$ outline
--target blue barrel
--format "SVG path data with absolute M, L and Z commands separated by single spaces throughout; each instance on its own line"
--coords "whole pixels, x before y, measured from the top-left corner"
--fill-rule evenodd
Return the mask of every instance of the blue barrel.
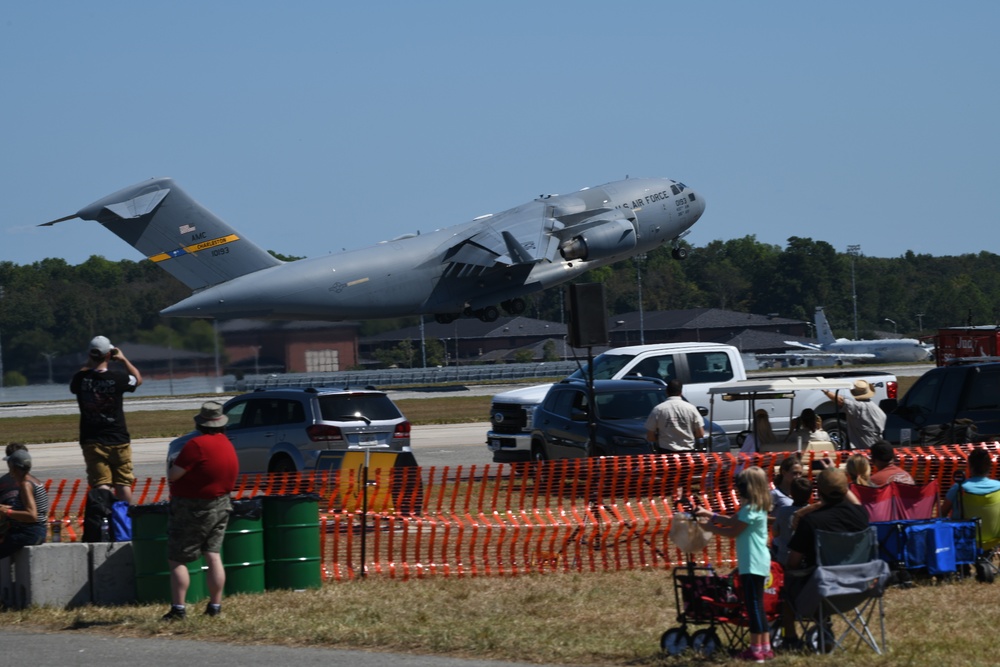
M 320 588 L 322 583 L 319 515 L 318 510 L 319 497 L 316 493 L 284 496 L 264 496 L 263 501 L 263 516 L 266 564 L 265 569 L 265 582 L 267 590 Z
M 141 603 L 171 603 L 170 571 L 167 556 L 167 531 L 169 515 L 169 503 L 163 502 L 149 505 L 134 506 L 129 509 L 129 514 L 132 519 L 132 541 L 137 601 Z M 193 603 L 207 597 L 204 558 L 187 564 L 190 580 L 185 602 Z
M 262 502 L 259 498 L 232 501 L 233 511 L 230 516 L 221 551 L 221 556 L 226 574 L 224 593 L 228 595 L 239 593 L 262 593 L 265 589 L 264 532 L 262 518 Z

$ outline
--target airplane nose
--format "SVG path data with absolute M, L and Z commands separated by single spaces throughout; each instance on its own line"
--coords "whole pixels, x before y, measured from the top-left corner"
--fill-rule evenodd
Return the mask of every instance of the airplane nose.
M 694 201 L 691 202 L 691 206 L 694 211 L 696 220 L 699 219 L 704 212 L 705 208 L 705 200 L 699 192 L 691 190 L 690 194 L 694 197 Z

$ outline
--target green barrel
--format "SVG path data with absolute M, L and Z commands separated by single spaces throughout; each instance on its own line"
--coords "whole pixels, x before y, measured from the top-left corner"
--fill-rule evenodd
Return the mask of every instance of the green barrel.
M 137 602 L 144 603 L 171 602 L 170 572 L 167 557 L 167 532 L 169 513 L 169 504 L 165 502 L 148 505 L 134 506 L 130 508 L 129 513 L 132 519 L 132 540 Z M 190 582 L 186 597 L 186 602 L 195 602 L 207 597 L 204 558 L 187 564 Z
M 266 561 L 265 570 L 266 590 L 319 588 L 322 582 L 321 569 L 320 528 L 318 508 L 319 497 L 316 493 L 284 496 L 264 496 L 263 501 L 263 517 Z
M 265 590 L 264 536 L 262 518 L 262 505 L 260 497 L 232 501 L 233 511 L 229 519 L 221 551 L 221 555 L 226 574 L 224 593 L 228 595 L 239 593 L 259 593 Z

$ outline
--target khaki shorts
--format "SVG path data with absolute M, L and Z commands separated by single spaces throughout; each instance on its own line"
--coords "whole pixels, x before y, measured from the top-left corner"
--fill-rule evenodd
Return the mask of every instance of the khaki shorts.
M 81 445 L 86 466 L 88 482 L 92 488 L 104 485 L 131 486 L 134 481 L 131 447 L 130 443 L 118 445 L 106 445 L 99 443 L 86 443 Z
M 168 560 L 180 563 L 188 563 L 196 560 L 205 552 L 220 553 L 232 506 L 228 495 L 209 500 L 205 499 L 171 498 L 168 528 Z

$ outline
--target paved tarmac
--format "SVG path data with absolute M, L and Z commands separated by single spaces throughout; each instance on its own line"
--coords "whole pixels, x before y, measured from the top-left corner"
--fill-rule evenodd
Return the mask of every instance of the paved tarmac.
M 76 667 L 106 667 L 110 665 L 142 665 L 146 667 L 190 667 L 194 665 L 209 665 L 213 667 L 273 667 L 278 666 L 311 667 L 326 667 L 340 665 L 355 667 L 547 667 L 542 665 L 406 654 L 320 648 L 283 647 L 262 645 L 242 645 L 171 638 L 124 638 L 80 631 L 48 631 L 40 629 L 0 627 L 0 642 L 6 648 L 0 655 L 0 665 L 62 665 Z

